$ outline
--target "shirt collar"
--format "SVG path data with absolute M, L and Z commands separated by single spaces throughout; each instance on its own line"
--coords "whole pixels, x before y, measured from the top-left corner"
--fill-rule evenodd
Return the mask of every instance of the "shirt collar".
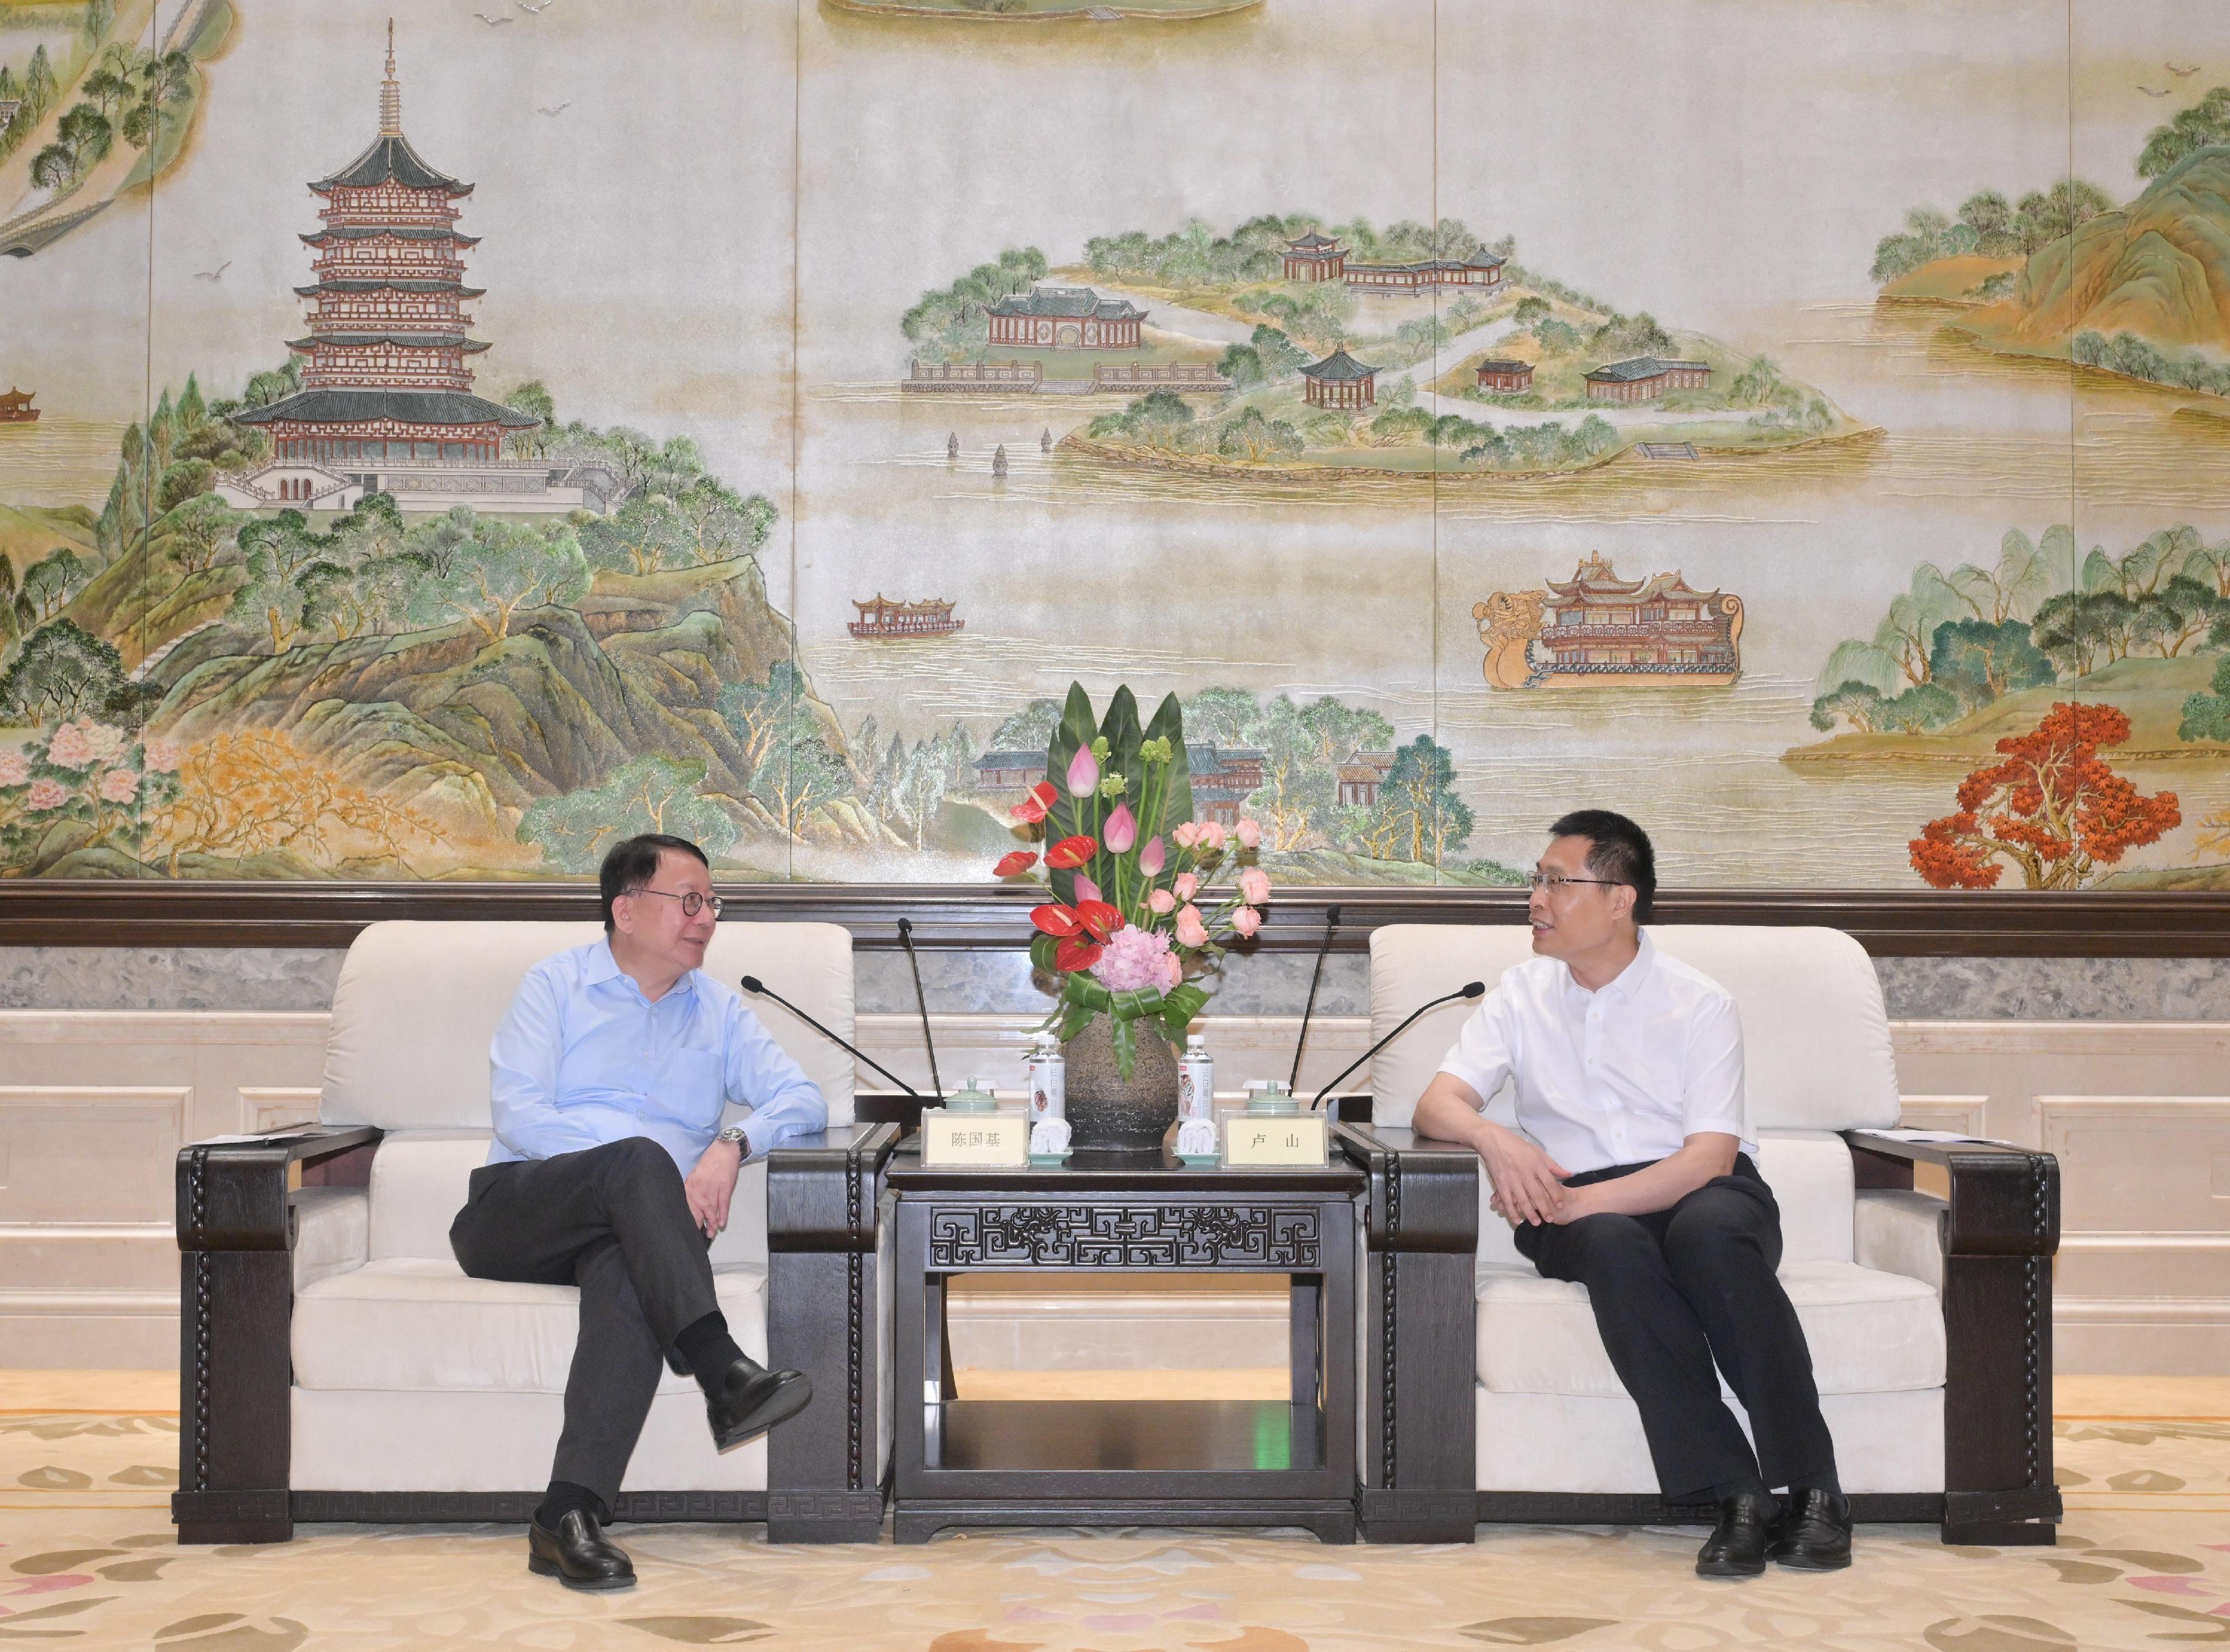
M 641 996 L 641 987 L 622 971 L 612 954 L 609 937 L 593 943 L 583 961 L 582 977 L 583 987 L 593 987 L 616 980 L 624 982 L 628 988 Z M 678 994 L 693 994 L 694 982 L 699 971 L 690 970 L 679 978 L 665 996 L 667 1000 Z
M 1596 997 L 1614 997 L 1624 1002 L 1631 1002 L 1640 993 L 1647 979 L 1655 960 L 1655 948 L 1646 929 L 1638 931 L 1639 943 L 1636 956 L 1621 974 L 1597 991 Z M 1567 992 L 1583 996 L 1588 993 L 1567 967 Z

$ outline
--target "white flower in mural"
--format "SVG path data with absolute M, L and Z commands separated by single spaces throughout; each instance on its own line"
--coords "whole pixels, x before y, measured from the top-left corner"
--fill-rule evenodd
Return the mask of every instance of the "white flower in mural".
M 120 729 L 89 721 L 80 723 L 80 731 L 94 759 L 105 762 L 114 762 L 120 757 L 128 742 L 125 732 Z

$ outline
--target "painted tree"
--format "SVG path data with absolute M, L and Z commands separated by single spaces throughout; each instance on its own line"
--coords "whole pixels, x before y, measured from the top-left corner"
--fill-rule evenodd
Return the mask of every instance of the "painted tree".
M 818 736 L 820 725 L 802 672 L 792 660 L 775 661 L 764 683 L 743 682 L 723 688 L 716 703 L 718 710 L 740 747 L 746 768 L 742 779 L 749 785 L 762 768 L 780 761 L 780 753 L 793 741 Z
M 2051 683 L 2054 677 L 2051 661 L 2034 646 L 2030 625 L 2016 619 L 1995 622 L 1976 619 L 1949 621 L 1938 627 L 1932 640 L 1930 665 L 1930 685 L 1940 686 L 1969 707 L 1983 704 L 2008 692 Z
M 65 547 L 59 547 L 25 571 L 16 597 L 17 612 L 25 632 L 55 617 L 94 574 L 94 564 Z
M 630 761 L 596 786 L 535 801 L 522 815 L 516 834 L 519 842 L 539 846 L 548 865 L 571 874 L 593 872 L 611 845 L 632 835 L 665 832 L 691 839 L 713 858 L 726 853 L 740 835 L 734 821 L 717 802 L 698 794 L 706 772 L 703 762 L 681 761 L 659 754 L 648 754 Z
M 163 520 L 162 528 L 166 550 L 183 571 L 190 575 L 206 572 L 216 562 L 223 549 L 235 546 L 246 518 L 230 507 L 216 493 L 202 493 L 171 509 Z
M 2117 864 L 2128 850 L 2155 843 L 2182 821 L 2177 794 L 2166 791 L 2146 796 L 2098 755 L 2129 739 L 2130 718 L 2114 705 L 2060 703 L 2027 735 L 2001 738 L 1996 747 L 2001 761 L 1974 769 L 1957 788 L 1956 813 L 1928 823 L 1908 846 L 1911 865 L 1934 888 L 1995 888 L 2007 865 L 2014 866 L 2029 890 L 2077 890 L 2093 881 L 2101 867 Z
M 1424 734 L 1395 751 L 1395 762 L 1362 829 L 1363 838 L 1374 858 L 1440 865 L 1445 855 L 1463 848 L 1473 826 L 1473 812 L 1454 794 L 1455 773 L 1452 753 Z
M 2230 654 L 2227 654 L 2216 662 L 2210 685 L 2213 692 L 2196 692 L 2187 697 L 2182 707 L 2177 737 L 2186 741 L 2211 741 L 2230 743 Z
M 504 641 L 514 617 L 524 609 L 574 602 L 587 593 L 591 575 L 570 525 L 553 529 L 546 540 L 532 528 L 506 521 L 483 519 L 477 524 L 475 539 L 461 550 L 448 575 L 421 578 L 412 595 L 410 618 L 416 623 L 439 625 L 461 620 L 473 627 L 488 644 Z
M 375 852 L 404 862 L 412 840 L 431 842 L 438 836 L 434 826 L 416 812 L 354 783 L 323 759 L 302 749 L 283 730 L 261 729 L 216 736 L 187 750 L 179 766 L 176 794 L 164 807 L 148 814 L 145 829 L 151 851 L 167 852 L 169 875 L 177 876 L 180 857 L 190 852 L 236 861 L 279 849 L 326 865 L 338 854 Z
M 1856 732 L 1871 733 L 1879 731 L 1879 720 L 1885 700 L 1881 692 L 1869 682 L 1847 680 L 1814 700 L 1809 720 L 1814 728 L 1823 732 L 1831 732 L 1839 716 Z
M 2149 132 L 2136 168 L 2140 177 L 2158 178 L 2199 149 L 2230 143 L 2230 86 L 2210 89 L 2197 103 L 2178 112 L 2170 121 Z
M 104 710 L 126 685 L 120 656 L 115 648 L 68 620 L 56 620 L 29 633 L 13 663 L 0 678 L 0 714 L 36 723 L 60 722 Z

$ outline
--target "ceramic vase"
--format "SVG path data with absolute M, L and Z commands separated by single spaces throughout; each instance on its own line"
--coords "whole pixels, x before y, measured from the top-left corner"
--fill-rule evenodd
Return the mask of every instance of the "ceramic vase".
M 1126 1081 L 1121 1076 L 1113 1044 L 1112 1019 L 1098 1014 L 1064 1048 L 1067 1083 L 1066 1117 L 1072 1132 L 1072 1149 L 1077 1153 L 1158 1154 L 1178 1111 L 1179 1075 L 1177 1054 L 1164 1039 L 1150 1030 L 1138 1030 L 1131 1077 Z

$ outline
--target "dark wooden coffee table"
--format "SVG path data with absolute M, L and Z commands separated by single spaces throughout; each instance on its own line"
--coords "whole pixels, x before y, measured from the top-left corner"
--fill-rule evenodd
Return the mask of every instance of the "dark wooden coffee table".
M 1023 1526 L 1301 1526 L 1330 1543 L 1355 1540 L 1357 1200 L 1367 1185 L 1362 1170 L 1347 1162 L 1309 1170 L 1195 1170 L 1162 1155 L 1042 1169 L 938 1170 L 895 1158 L 886 1184 L 895 1196 L 895 1539 L 922 1543 L 942 1528 Z M 963 1399 L 951 1391 L 943 1298 L 951 1276 L 970 1273 L 1282 1273 L 1291 1277 L 1290 1393 L 1285 1400 L 991 1401 Z

